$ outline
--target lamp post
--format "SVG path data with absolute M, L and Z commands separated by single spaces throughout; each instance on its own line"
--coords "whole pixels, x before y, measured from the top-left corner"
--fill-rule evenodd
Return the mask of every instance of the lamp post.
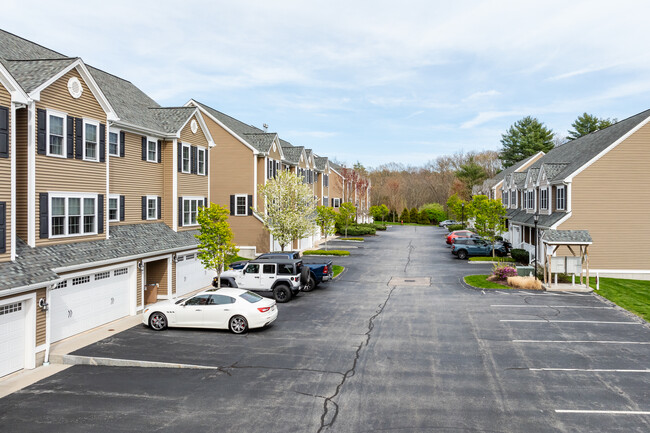
M 537 259 L 538 237 L 538 230 L 539 212 L 540 211 L 536 210 L 534 217 L 535 242 L 534 243 L 534 263 L 533 261 L 534 268 L 534 272 L 535 280 L 537 280 L 537 275 L 536 271 L 537 265 Z
M 462 214 L 461 220 L 463 228 L 465 228 L 464 219 L 464 211 L 465 203 L 461 203 L 461 216 Z

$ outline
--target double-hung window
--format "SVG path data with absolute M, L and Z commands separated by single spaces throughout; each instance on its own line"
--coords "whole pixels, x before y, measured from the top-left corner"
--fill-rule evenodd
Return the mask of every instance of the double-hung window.
M 65 139 L 67 131 L 66 130 L 66 117 L 64 114 L 48 110 L 48 121 L 47 136 L 48 134 L 47 143 L 48 145 L 47 150 L 47 154 L 51 156 L 57 156 L 66 157 L 66 148 Z
M 543 210 L 548 210 L 548 189 L 544 188 L 540 190 L 540 209 Z
M 158 219 L 158 211 L 157 207 L 158 203 L 158 197 L 156 196 L 147 196 L 147 202 L 146 200 L 147 206 L 146 210 L 147 214 L 147 220 L 154 220 Z
M 559 210 L 565 210 L 566 208 L 566 187 L 564 186 L 558 186 L 556 192 L 556 208 Z
M 97 210 L 96 206 L 97 202 L 97 196 L 85 194 L 72 194 L 68 195 L 56 194 L 52 194 L 50 202 L 50 233 L 55 237 L 97 234 Z
M 83 140 L 84 146 L 84 153 L 83 158 L 86 160 L 95 161 L 99 161 L 99 127 L 98 123 L 89 121 L 84 121 Z
M 191 158 L 190 153 L 191 155 L 190 145 L 188 144 L 183 143 L 182 148 L 182 152 L 181 156 L 182 158 L 182 172 L 185 173 L 190 173 L 191 169 Z
M 332 207 L 337 208 L 341 207 L 340 206 L 340 198 L 333 198 L 332 201 Z
M 205 149 L 198 148 L 197 153 L 197 174 L 201 175 L 205 175 L 206 173 L 205 163 L 206 161 L 207 150 Z
M 247 196 L 245 195 L 236 195 L 235 198 L 235 215 L 238 216 L 244 216 L 248 214 L 248 209 Z
M 517 191 L 515 190 L 510 192 L 510 202 L 512 206 L 517 207 Z
M 158 149 L 158 145 L 156 140 L 150 138 L 148 139 L 147 140 L 147 161 L 150 162 L 158 162 L 158 154 L 157 156 Z
M 198 225 L 197 218 L 199 206 L 200 207 L 204 205 L 204 199 L 196 197 L 191 198 L 187 198 L 183 197 L 183 226 Z
M 507 192 L 503 192 L 502 195 L 503 199 L 502 200 L 504 206 L 507 207 L 508 207 L 509 192 L 505 191 Z
M 109 131 L 109 155 L 112 156 L 119 156 L 119 132 L 111 131 Z
M 110 195 L 108 201 L 108 214 L 109 222 L 115 222 L 119 221 L 120 214 L 119 209 L 120 202 L 119 195 Z

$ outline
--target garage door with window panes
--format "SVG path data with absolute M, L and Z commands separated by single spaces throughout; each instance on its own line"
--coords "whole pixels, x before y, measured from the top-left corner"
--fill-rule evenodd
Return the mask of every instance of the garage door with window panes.
M 196 253 L 188 254 L 177 254 L 176 259 L 176 296 L 178 297 L 205 287 L 211 286 L 212 280 L 217 273 L 212 270 L 206 270 L 200 260 L 196 257 Z
M 95 272 L 87 275 L 79 276 L 62 281 L 50 292 L 51 330 L 51 341 L 54 342 L 118 319 L 130 314 L 130 303 L 135 287 L 132 287 L 130 275 L 134 271 L 129 267 Z
M 25 344 L 26 333 L 25 335 L 26 323 L 25 301 L 20 302 L 14 302 L 0 305 L 0 377 L 24 368 L 26 343 Z

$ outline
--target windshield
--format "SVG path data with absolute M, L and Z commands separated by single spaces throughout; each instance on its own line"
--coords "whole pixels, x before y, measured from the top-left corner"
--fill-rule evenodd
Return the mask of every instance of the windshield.
M 255 303 L 263 299 L 263 297 L 259 295 L 249 291 L 246 292 L 240 295 L 241 298 L 251 303 Z

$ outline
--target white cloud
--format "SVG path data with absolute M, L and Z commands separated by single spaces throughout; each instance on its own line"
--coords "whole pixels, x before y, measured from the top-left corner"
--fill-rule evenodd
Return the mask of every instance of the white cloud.
M 473 128 L 496 119 L 504 117 L 517 116 L 524 114 L 524 112 L 520 111 L 490 111 L 486 112 L 482 112 L 477 115 L 472 119 L 461 124 L 461 128 L 466 129 Z

